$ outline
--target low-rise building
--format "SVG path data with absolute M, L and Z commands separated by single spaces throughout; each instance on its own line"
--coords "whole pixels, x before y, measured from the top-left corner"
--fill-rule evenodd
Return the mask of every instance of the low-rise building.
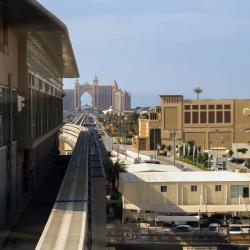
M 159 147 L 161 144 L 161 127 L 160 129 L 161 124 L 160 107 L 153 107 L 155 108 L 149 110 L 142 113 L 138 120 L 139 130 L 139 134 L 132 139 L 132 143 L 133 147 L 137 150 L 156 150 L 158 145 Z
M 161 215 L 196 213 L 205 213 L 209 214 L 221 212 L 223 213 L 244 214 L 247 216 L 250 210 L 250 199 L 249 195 L 250 173 L 238 173 L 225 171 L 207 172 L 173 172 L 169 171 L 165 172 L 161 171 L 157 172 L 153 171 L 143 171 L 141 172 L 130 172 L 120 173 L 119 186 L 119 190 L 122 194 L 123 206 L 123 221 L 132 220 L 136 220 L 139 218 L 147 220 L 152 220 L 154 216 Z
M 176 140 L 176 145 L 181 144 L 184 142 L 192 141 L 203 150 L 221 151 L 222 154 L 231 149 L 233 144 L 245 143 L 246 144 L 250 144 L 250 135 L 249 131 L 250 125 L 250 99 L 197 99 L 199 100 L 184 99 L 182 95 L 160 95 L 160 104 L 162 112 L 161 127 L 161 137 L 162 143 L 166 145 L 173 144 L 173 140 Z

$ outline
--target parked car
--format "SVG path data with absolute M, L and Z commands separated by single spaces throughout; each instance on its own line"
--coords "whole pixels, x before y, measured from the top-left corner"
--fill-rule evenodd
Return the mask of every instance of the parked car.
M 239 217 L 236 216 L 232 218 L 232 224 L 242 224 L 242 221 L 240 217 Z
M 242 165 L 243 166 L 244 166 L 248 168 L 250 168 L 250 162 L 248 161 L 244 161 Z
M 194 230 L 192 226 L 188 225 L 180 225 L 176 226 L 173 230 L 175 232 L 193 232 L 193 230 Z
M 226 166 L 223 165 L 223 163 L 216 163 L 216 165 L 214 165 L 208 170 L 213 171 L 220 171 L 227 170 Z
M 228 233 L 231 234 L 242 234 L 242 229 L 240 224 L 231 224 L 230 226 L 229 224 Z
M 209 222 L 212 223 L 217 223 L 221 225 L 221 226 L 225 226 L 231 224 L 232 222 L 232 216 L 230 214 L 216 213 L 210 216 L 212 217 L 209 218 Z
M 211 223 L 210 225 L 209 223 L 208 230 L 210 232 L 219 232 L 220 226 L 220 224 L 216 223 Z
M 161 164 L 160 161 L 156 160 L 144 160 L 140 162 L 145 163 L 157 164 Z
M 227 160 L 228 161 L 234 163 L 232 162 L 236 162 L 236 158 L 234 157 L 228 157 Z
M 242 159 L 236 158 L 235 163 L 238 164 L 243 164 L 245 161 L 245 159 Z

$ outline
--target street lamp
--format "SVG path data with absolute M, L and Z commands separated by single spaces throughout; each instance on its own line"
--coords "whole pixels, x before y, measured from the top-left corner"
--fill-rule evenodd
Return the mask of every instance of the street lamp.
M 173 161 L 173 165 L 175 166 L 176 156 L 176 130 L 178 129 L 174 128 L 170 130 L 166 130 L 169 132 L 172 134 L 173 134 L 173 157 L 174 157 Z M 170 136 L 171 138 L 171 135 Z

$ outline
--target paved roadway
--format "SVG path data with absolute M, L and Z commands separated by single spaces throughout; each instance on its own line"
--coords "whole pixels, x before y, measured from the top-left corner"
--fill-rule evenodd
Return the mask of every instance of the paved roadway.
M 114 144 L 113 142 L 113 148 L 112 145 L 112 138 L 110 137 L 105 134 L 105 135 L 102 136 L 102 139 L 105 146 L 108 151 L 115 150 L 116 152 L 118 148 L 118 144 Z M 181 169 L 181 170 L 190 171 L 200 171 L 202 170 L 198 168 L 187 163 L 186 163 L 176 160 L 175 165 L 177 167 Z M 169 164 L 173 165 L 174 163 L 172 159 L 166 159 L 166 158 L 161 156 L 157 156 L 157 160 L 158 160 L 163 164 Z M 140 152 L 140 154 L 144 154 L 149 156 L 154 154 L 153 153 L 152 151 L 146 151 L 144 152 Z M 127 145 L 126 147 L 130 150 L 132 151 L 132 150 L 131 146 Z M 119 145 L 119 147 L 122 151 L 123 148 L 123 145 Z

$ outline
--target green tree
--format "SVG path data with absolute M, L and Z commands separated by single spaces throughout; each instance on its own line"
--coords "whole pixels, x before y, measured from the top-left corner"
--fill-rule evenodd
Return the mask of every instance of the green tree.
M 173 146 L 169 145 L 166 147 L 169 152 L 171 151 L 172 147 Z
M 248 149 L 246 148 L 240 148 L 236 150 L 238 151 L 237 152 L 243 153 L 242 154 L 242 158 L 243 156 L 243 155 L 247 153 Z
M 112 193 L 116 192 L 118 187 L 119 173 L 125 171 L 125 167 L 124 163 L 118 160 L 114 163 L 113 162 L 111 159 L 108 159 L 104 161 L 104 165 L 106 176 L 107 181 L 111 184 L 111 193 Z
M 204 92 L 203 91 L 199 86 L 196 86 L 193 90 L 195 94 L 196 92 L 197 98 L 198 99 L 199 99 L 199 95 Z
M 234 151 L 233 150 L 229 150 L 228 154 L 231 158 L 234 153 Z

